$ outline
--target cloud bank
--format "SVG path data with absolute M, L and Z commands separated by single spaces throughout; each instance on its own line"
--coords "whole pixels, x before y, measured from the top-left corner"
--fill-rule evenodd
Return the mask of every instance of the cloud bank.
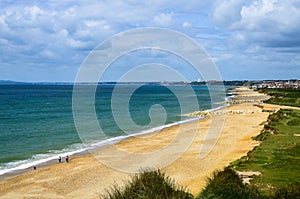
M 92 1 L 60 1 L 56 0 L 40 1 L 16 1 L 6 0 L 0 2 L 0 79 L 8 79 L 26 81 L 73 81 L 80 65 L 91 50 L 104 40 L 116 33 L 138 27 L 160 27 L 173 29 L 186 34 L 201 44 L 216 63 L 225 79 L 256 79 L 279 78 L 295 78 L 300 76 L 300 2 L 296 0 L 281 1 L 277 0 L 259 0 L 253 1 L 247 0 L 203 1 L 193 0 L 188 2 L 184 1 L 156 0 L 143 2 L 135 0 Z

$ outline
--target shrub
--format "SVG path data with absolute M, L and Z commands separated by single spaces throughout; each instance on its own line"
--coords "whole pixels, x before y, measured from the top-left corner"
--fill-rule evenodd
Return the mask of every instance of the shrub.
M 266 139 L 270 134 L 270 133 L 263 130 L 262 130 L 260 134 L 252 138 L 257 141 L 262 141 Z
M 300 120 L 297 119 L 293 119 L 289 121 L 288 120 L 287 125 L 292 126 L 299 126 L 300 124 Z
M 300 183 L 294 183 L 286 187 L 278 188 L 275 192 L 275 198 L 278 199 L 299 199 L 300 197 Z
M 261 198 L 261 197 L 258 191 L 254 188 L 247 185 L 244 185 L 238 175 L 231 169 L 227 168 L 223 171 L 220 171 L 214 172 L 212 177 L 208 179 L 207 185 L 197 197 L 197 199 L 228 199 L 237 198 L 241 199 L 245 198 L 249 199 L 250 198 L 254 199 L 257 198 Z

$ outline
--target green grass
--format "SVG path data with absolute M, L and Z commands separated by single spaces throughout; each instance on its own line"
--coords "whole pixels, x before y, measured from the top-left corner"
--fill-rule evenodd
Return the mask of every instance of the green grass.
M 300 107 L 300 89 L 287 88 L 283 88 L 279 89 L 279 88 L 274 89 L 270 89 L 264 88 L 266 89 L 259 89 L 259 91 L 267 94 L 273 97 L 266 101 L 268 103 L 282 105 L 293 106 Z
M 281 110 L 276 113 L 271 115 L 268 119 L 269 123 L 266 131 L 266 124 L 265 128 L 259 136 L 255 137 L 255 139 L 262 141 L 261 145 L 257 147 L 252 151 L 247 154 L 247 158 L 244 157 L 243 160 L 233 162 L 230 166 L 238 170 L 247 170 L 258 171 L 262 173 L 262 175 L 254 178 L 251 182 L 261 191 L 266 194 L 269 195 L 279 189 L 285 189 L 290 184 L 295 184 L 300 183 L 300 137 L 293 136 L 296 134 L 300 134 L 300 124 L 299 126 L 300 111 L 292 110 Z M 267 129 L 272 129 L 273 134 L 269 133 Z M 298 187 L 300 191 L 300 186 L 298 186 Z

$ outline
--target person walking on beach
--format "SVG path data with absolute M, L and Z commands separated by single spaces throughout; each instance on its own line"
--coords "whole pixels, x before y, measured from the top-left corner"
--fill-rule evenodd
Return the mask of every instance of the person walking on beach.
M 67 164 L 69 161 L 69 156 L 67 154 L 66 159 Z
M 60 155 L 58 159 L 58 160 L 60 164 L 62 159 Z

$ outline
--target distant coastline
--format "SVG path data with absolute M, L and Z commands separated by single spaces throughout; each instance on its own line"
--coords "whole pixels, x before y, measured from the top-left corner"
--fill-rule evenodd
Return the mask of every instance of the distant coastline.
M 202 81 L 204 80 L 198 81 L 178 81 L 170 82 L 166 81 L 154 82 L 118 82 L 114 81 L 96 82 L 62 82 L 64 81 L 58 82 L 27 82 L 7 80 L 0 80 L 0 85 L 19 85 L 17 84 L 24 85 L 73 85 L 77 84 L 88 85 L 104 85 L 127 84 L 144 85 L 146 84 L 153 85 L 157 84 L 162 85 L 220 85 L 237 87 L 238 86 L 248 86 L 254 88 L 274 88 L 279 85 L 283 87 L 289 85 L 289 84 L 298 85 L 299 88 L 300 86 L 300 80 L 296 79 L 283 79 L 281 80 L 230 80 L 218 81 L 212 80 Z

